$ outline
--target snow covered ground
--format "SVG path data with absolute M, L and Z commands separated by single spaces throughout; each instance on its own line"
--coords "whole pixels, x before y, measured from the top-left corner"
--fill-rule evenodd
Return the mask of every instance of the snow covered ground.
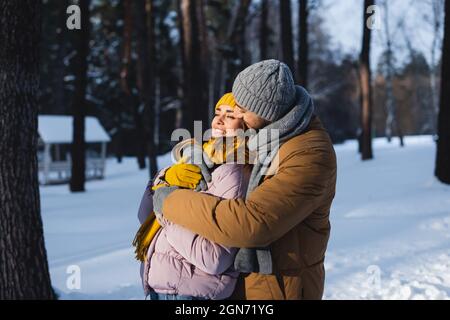
M 407 137 L 405 148 L 400 149 L 397 142 L 388 145 L 384 139 L 377 139 L 374 144 L 375 160 L 362 163 L 356 153 L 356 143 L 352 141 L 336 147 L 338 159 L 338 181 L 337 192 L 331 214 L 332 232 L 326 260 L 327 277 L 325 299 L 448 299 L 450 295 L 450 187 L 439 183 L 433 176 L 435 146 L 431 137 Z M 67 186 L 46 186 L 41 188 L 41 201 L 46 243 L 52 281 L 63 299 L 143 299 L 139 276 L 139 265 L 134 259 L 131 243 L 138 225 L 136 214 L 141 196 L 147 181 L 147 171 L 138 171 L 135 159 L 125 159 L 123 164 L 117 164 L 112 158 L 108 163 L 105 180 L 88 182 L 86 194 L 70 194 Z M 72 289 L 73 270 L 80 270 L 81 289 Z M 170 163 L 170 155 L 158 158 L 160 167 Z
M 384 139 L 376 140 L 374 146 L 376 160 L 362 163 L 354 152 L 356 146 L 354 142 L 336 147 L 338 158 L 338 179 L 337 192 L 332 211 L 332 233 L 326 263 L 327 274 L 325 298 L 330 299 L 448 299 L 450 295 L 450 187 L 439 183 L 433 176 L 435 153 L 435 145 L 431 137 L 411 137 L 406 140 L 406 146 L 403 150 L 398 147 L 398 141 L 389 146 Z

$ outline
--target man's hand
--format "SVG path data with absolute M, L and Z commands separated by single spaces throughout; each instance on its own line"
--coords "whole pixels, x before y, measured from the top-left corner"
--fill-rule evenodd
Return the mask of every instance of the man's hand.
M 163 226 L 164 226 L 164 222 L 162 209 L 163 207 L 164 201 L 169 194 L 178 189 L 180 189 L 176 186 L 172 186 L 170 187 L 161 187 L 154 191 L 153 200 L 153 209 L 157 218 L 159 223 Z

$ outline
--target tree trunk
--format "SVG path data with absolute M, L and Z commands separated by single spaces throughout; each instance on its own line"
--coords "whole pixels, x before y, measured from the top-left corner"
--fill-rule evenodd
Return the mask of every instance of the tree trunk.
M 294 75 L 295 73 L 294 63 L 293 42 L 292 29 L 291 6 L 290 1 L 284 0 L 280 0 L 280 12 L 281 32 L 281 36 L 282 58 L 284 62 L 288 65 L 291 70 Z
M 185 119 L 184 114 L 187 112 L 185 104 L 187 98 L 185 97 L 186 87 L 185 81 L 187 77 L 185 73 L 187 62 L 186 63 L 185 49 L 184 32 L 183 19 L 182 0 L 177 0 L 176 3 L 178 30 L 180 36 L 179 47 L 179 55 L 180 67 L 178 68 L 180 85 L 177 91 L 179 97 L 181 101 L 181 112 L 179 112 L 176 120 L 175 121 L 175 128 L 180 128 L 185 126 L 190 120 Z
M 154 0 L 146 0 L 146 12 L 147 18 L 146 22 L 147 26 L 148 40 L 150 54 L 149 55 L 150 59 L 149 63 L 150 67 L 151 83 L 151 93 L 153 96 L 153 101 L 148 107 L 146 117 L 150 126 L 147 128 L 152 132 L 149 132 L 149 137 L 152 141 L 148 150 L 149 156 L 149 171 L 151 179 L 155 176 L 158 170 L 157 159 L 159 148 L 160 116 L 160 102 L 161 98 L 160 87 L 160 70 L 158 62 L 160 55 L 160 45 L 156 36 L 156 13 Z M 163 19 L 160 19 L 160 23 L 162 23 Z
M 155 58 L 154 33 L 153 0 L 138 0 L 134 2 L 135 8 L 135 16 L 137 36 L 137 52 L 138 56 L 137 67 L 137 85 L 141 101 L 144 105 L 144 126 L 146 134 L 147 153 L 149 160 L 149 172 L 150 178 L 154 177 L 157 172 L 156 150 L 154 144 L 154 134 L 153 129 L 155 124 L 155 120 L 152 99 L 155 95 L 155 83 L 154 71 L 151 65 L 157 65 Z
M 196 59 L 194 52 L 198 55 L 200 50 L 200 46 L 198 42 L 196 10 L 195 9 L 195 4 L 190 0 L 180 0 L 180 9 L 179 13 L 181 22 L 180 24 L 182 41 L 183 81 L 183 106 L 182 111 L 183 123 L 183 127 L 188 130 L 193 134 L 193 127 L 194 117 L 193 113 L 194 95 L 191 91 L 195 84 L 191 82 L 196 78 L 195 70 L 191 70 L 193 69 L 192 61 Z M 193 16 L 194 21 L 191 20 Z
M 57 33 L 56 37 L 57 41 L 57 56 L 54 62 L 54 78 L 52 91 L 53 101 L 53 106 L 52 110 L 57 114 L 66 114 L 67 111 L 64 78 L 66 70 L 64 60 L 66 52 L 67 40 L 66 15 L 61 14 L 59 15 Z M 58 8 L 59 12 L 65 12 L 68 6 L 67 0 L 60 0 L 58 3 Z
M 201 53 L 201 68 L 200 72 L 202 72 L 201 78 L 205 86 L 203 91 L 198 94 L 202 96 L 201 100 L 205 102 L 207 106 L 207 110 L 203 111 L 208 115 L 205 119 L 209 124 L 212 120 L 214 111 L 213 106 L 215 105 L 214 101 L 211 97 L 210 93 L 213 89 L 213 82 L 209 81 L 212 64 L 212 59 L 209 48 L 210 45 L 207 27 L 206 14 L 205 9 L 207 0 L 200 0 L 196 1 L 197 7 L 197 14 L 199 30 Z
M 434 136 L 437 132 L 437 121 L 439 110 L 439 92 L 438 88 L 437 67 L 437 51 L 440 37 L 440 33 L 442 26 L 443 22 L 441 16 L 443 9 L 444 11 L 445 1 L 431 1 L 430 4 L 432 11 L 432 18 L 431 22 L 433 30 L 433 37 L 430 55 L 431 55 L 430 75 L 431 97 L 431 101 L 432 107 L 429 113 L 431 116 L 430 127 L 431 125 L 430 131 Z
M 143 109 L 140 104 L 135 102 L 135 99 L 131 99 L 134 106 L 133 109 L 133 114 L 135 129 L 136 131 L 137 159 L 139 169 L 142 170 L 146 168 L 146 152 L 145 137 L 145 133 L 143 121 L 143 114 L 140 109 Z
M 123 51 L 121 77 L 121 87 L 125 94 L 125 99 L 126 103 L 132 106 L 132 111 L 136 133 L 137 159 L 139 169 L 145 169 L 146 165 L 145 161 L 146 151 L 144 136 L 144 132 L 142 114 L 140 111 L 140 106 L 134 99 L 130 83 L 131 81 L 130 76 L 132 41 L 133 17 L 133 9 L 131 0 L 124 0 L 124 20 Z
M 14 0 L 2 0 L 0 4 L 0 41 L 2 49 L 0 51 L 0 179 L 0 300 L 23 299 L 55 299 L 55 295 L 51 286 L 43 234 L 43 227 L 40 212 L 37 154 L 37 119 L 38 107 L 37 98 L 39 86 L 39 45 L 41 22 L 41 2 L 33 0 L 18 1 Z
M 384 26 L 386 41 L 386 62 L 385 60 L 386 68 L 386 114 L 387 112 L 385 134 L 389 143 L 392 141 L 392 136 L 395 128 L 399 138 L 401 147 L 405 146 L 404 145 L 404 141 L 400 123 L 398 117 L 396 110 L 396 103 L 393 88 L 394 69 L 393 62 L 392 37 L 391 36 L 389 22 L 389 6 L 387 1 L 384 2 Z
M 246 37 L 245 38 L 247 23 L 247 18 L 249 11 L 251 0 L 241 0 L 240 4 L 236 18 L 239 20 L 234 23 L 234 28 L 232 36 L 232 46 L 236 52 L 236 56 L 238 63 L 234 64 L 231 76 L 230 91 L 231 89 L 232 83 L 239 72 L 243 70 L 249 63 L 249 60 L 246 48 L 247 44 Z
M 361 89 L 361 125 L 362 129 L 361 146 L 361 150 L 362 160 L 368 160 L 373 158 L 372 145 L 372 99 L 371 80 L 370 57 L 371 35 L 371 29 L 367 27 L 367 22 L 370 16 L 367 12 L 367 7 L 374 5 L 374 0 L 364 0 L 363 33 L 362 49 L 360 57 L 360 64 L 359 68 Z
M 85 128 L 86 100 L 87 75 L 88 65 L 87 59 L 89 51 L 90 21 L 89 4 L 91 0 L 80 0 L 79 4 L 81 13 L 81 30 L 75 30 L 76 34 L 76 40 L 75 49 L 77 52 L 74 58 L 75 88 L 74 98 L 72 107 L 73 113 L 73 139 L 71 147 L 71 156 L 72 164 L 70 186 L 71 192 L 81 192 L 85 191 L 85 172 L 86 166 L 85 151 L 86 147 L 85 140 Z
M 205 74 L 203 63 L 201 57 L 201 49 L 199 23 L 198 19 L 196 1 L 192 0 L 181 0 L 181 13 L 183 45 L 184 64 L 183 77 L 184 81 L 183 88 L 183 118 L 184 128 L 188 129 L 193 135 L 194 121 L 201 121 L 203 127 L 208 126 L 208 115 L 207 94 Z
M 268 35 L 269 29 L 267 24 L 268 16 L 268 0 L 262 0 L 261 3 L 261 8 L 260 29 L 260 36 L 259 34 L 260 40 L 259 44 L 260 46 L 260 60 L 266 60 L 268 55 L 267 56 L 268 39 Z
M 123 106 L 122 106 L 120 101 L 116 101 L 112 107 L 114 111 L 114 121 L 116 129 L 115 138 L 116 143 L 115 146 L 115 152 L 117 160 L 118 163 L 122 163 L 123 157 L 124 134 L 123 130 L 122 121 L 122 110 Z
M 228 26 L 227 34 L 222 53 L 222 67 L 220 73 L 222 78 L 221 83 L 221 93 L 231 91 L 232 85 L 238 73 L 243 69 L 245 62 L 245 24 L 251 0 L 244 0 L 236 2 L 232 12 L 230 22 Z
M 445 17 L 444 38 L 442 58 L 441 92 L 439 117 L 438 118 L 438 132 L 437 151 L 435 175 L 442 183 L 450 184 L 450 125 L 449 127 L 450 119 L 450 5 L 449 1 L 445 1 Z
M 308 84 L 308 67 L 309 55 L 308 32 L 308 0 L 299 0 L 299 45 L 298 70 L 298 81 L 301 86 L 307 88 Z
M 118 163 L 122 163 L 123 159 L 124 136 L 123 115 L 124 107 L 122 103 L 122 99 L 118 98 L 115 102 L 112 107 L 114 111 L 114 120 L 115 126 L 117 130 L 115 134 L 115 150 L 117 161 Z M 121 86 L 123 86 L 122 69 L 120 75 Z

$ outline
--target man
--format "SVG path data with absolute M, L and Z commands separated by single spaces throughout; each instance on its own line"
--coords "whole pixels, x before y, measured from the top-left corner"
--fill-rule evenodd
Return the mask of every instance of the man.
M 294 84 L 291 72 L 285 64 L 276 60 L 266 60 L 248 67 L 238 75 L 233 85 L 233 94 L 239 107 L 234 116 L 242 118 L 248 127 L 255 129 L 275 129 L 279 131 L 278 169 L 272 173 L 262 171 L 261 165 L 255 165 L 249 184 L 249 190 L 245 199 L 227 200 L 185 189 L 161 188 L 156 191 L 154 199 L 155 211 L 161 212 L 165 218 L 215 242 L 227 246 L 241 248 L 236 258 L 235 268 L 242 272 L 232 299 L 322 299 L 325 275 L 324 261 L 330 230 L 329 215 L 336 184 L 336 156 L 330 139 L 317 116 L 313 115 L 313 103 L 306 90 Z

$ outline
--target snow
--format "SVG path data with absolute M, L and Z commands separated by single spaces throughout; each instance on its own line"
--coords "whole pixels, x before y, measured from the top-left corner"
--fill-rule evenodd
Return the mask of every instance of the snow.
M 73 128 L 73 117 L 69 116 L 56 115 L 38 115 L 38 131 L 42 140 L 47 143 L 71 143 L 73 136 L 72 130 Z M 85 117 L 85 139 L 87 143 L 105 142 L 109 142 L 110 138 L 96 117 Z
M 63 299 L 142 299 L 143 295 L 139 275 L 139 264 L 134 258 L 134 254 L 131 243 L 139 225 L 137 217 L 137 212 L 142 195 L 148 181 L 148 170 L 138 170 L 136 159 L 126 158 L 119 165 L 115 159 L 108 159 L 104 180 L 88 182 L 86 186 L 86 192 L 71 194 L 67 185 L 53 186 L 41 186 L 41 204 L 44 227 L 44 232 L 52 283 Z M 79 266 L 81 273 L 81 290 L 68 290 L 66 284 L 68 277 L 67 268 L 73 265 Z M 164 167 L 171 164 L 171 156 L 168 154 L 158 158 L 158 167 Z
M 449 299 L 450 292 L 450 187 L 439 183 L 433 176 L 435 153 L 435 146 L 431 137 L 408 137 L 405 149 L 400 149 L 396 140 L 390 145 L 383 139 L 378 139 L 374 145 L 376 160 L 362 163 L 354 153 L 356 142 L 336 147 L 338 158 L 338 177 L 337 192 L 331 215 L 332 232 L 326 262 L 327 273 L 325 298 L 330 299 Z
M 357 146 L 355 140 L 336 147 L 338 162 L 338 180 L 337 191 L 331 214 L 332 231 L 326 259 L 326 280 L 324 299 L 448 299 L 450 295 L 450 187 L 439 183 L 433 176 L 435 153 L 435 144 L 430 136 L 406 137 L 406 147 L 401 149 L 395 139 L 390 145 L 383 139 L 374 140 L 374 160 L 362 163 L 356 152 Z M 87 183 L 87 193 L 71 194 L 66 186 L 41 186 L 41 201 L 46 243 L 52 283 L 63 299 L 143 299 L 139 275 L 139 265 L 134 258 L 131 242 L 138 227 L 137 212 L 140 199 L 148 179 L 146 170 L 138 171 L 135 159 L 128 158 L 120 165 L 113 159 L 109 159 L 105 179 Z M 68 268 L 74 265 L 80 268 L 81 289 L 74 289 L 66 285 L 70 275 Z M 159 167 L 171 164 L 170 154 L 158 158 Z

